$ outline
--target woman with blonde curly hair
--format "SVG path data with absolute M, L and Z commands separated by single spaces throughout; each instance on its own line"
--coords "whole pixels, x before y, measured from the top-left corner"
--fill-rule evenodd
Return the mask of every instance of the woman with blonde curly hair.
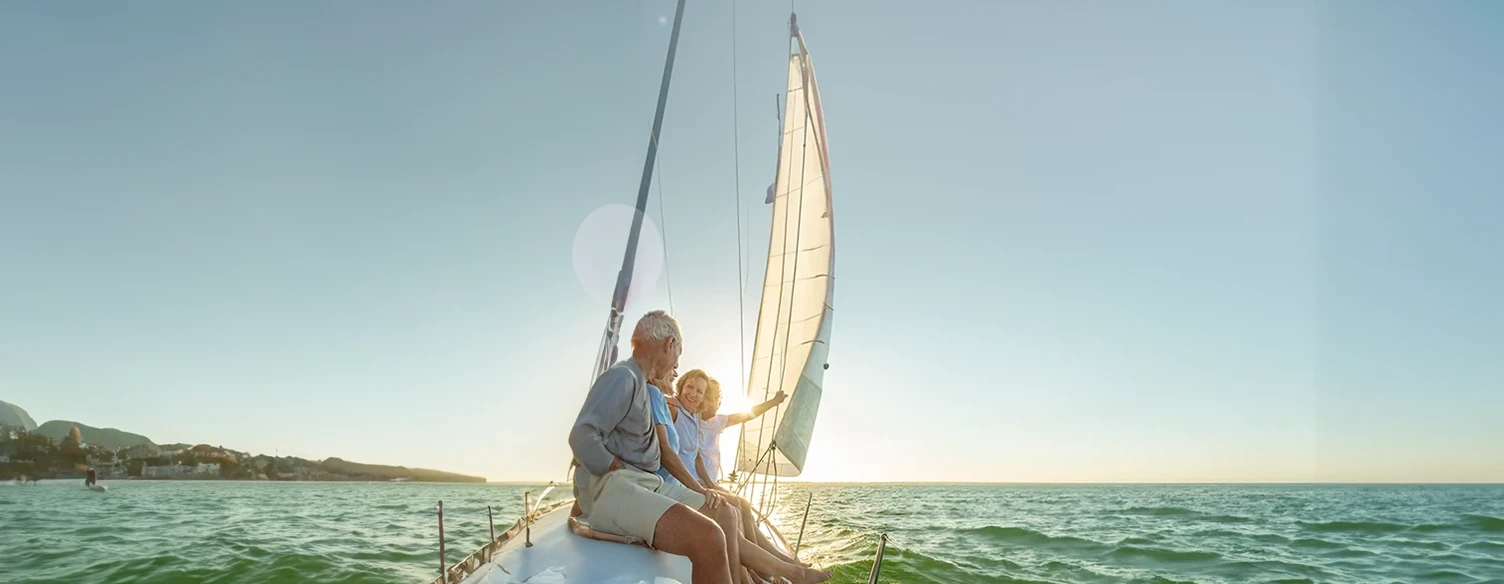
M 675 372 L 671 371 L 666 378 L 648 379 L 648 389 L 654 427 L 662 453 L 662 462 L 657 474 L 667 482 L 676 482 L 691 490 L 705 495 L 707 500 L 720 499 L 735 507 L 741 516 L 743 566 L 752 569 L 745 559 L 751 553 L 745 550 L 749 544 L 755 544 L 778 561 L 771 565 L 788 564 L 782 571 L 809 569 L 809 565 L 790 558 L 770 542 L 753 523 L 750 504 L 746 500 L 697 478 L 705 475 L 705 467 L 698 451 L 699 436 L 698 421 L 699 416 L 692 414 L 688 404 L 698 404 L 706 388 L 715 381 L 702 370 L 694 369 L 679 377 L 675 397 L 665 396 L 662 388 L 674 389 Z M 768 578 L 749 578 L 743 581 L 759 582 Z M 817 571 L 824 579 L 829 577 L 828 573 Z
M 785 562 L 803 566 L 807 565 L 781 552 L 756 526 L 750 503 L 745 499 L 718 486 L 711 477 L 715 476 L 706 464 L 713 450 L 717 466 L 719 459 L 719 442 L 702 450 L 702 434 L 705 430 L 705 419 L 700 413 L 708 405 L 705 399 L 713 390 L 718 408 L 720 383 L 700 369 L 694 369 L 684 374 L 678 381 L 676 394 L 670 404 L 678 444 L 677 453 L 686 469 L 694 468 L 694 476 L 689 478 L 698 479 L 699 485 L 718 493 L 737 508 L 742 516 L 742 526 L 747 539 Z M 782 392 L 776 400 L 782 401 Z
M 719 479 L 721 467 L 720 456 L 720 436 L 728 427 L 743 423 L 763 415 L 786 399 L 786 394 L 781 390 L 771 399 L 752 408 L 750 412 L 741 412 L 730 414 L 718 414 L 722 401 L 721 387 L 717 380 L 712 378 L 699 408 L 699 448 L 706 472 L 701 473 L 700 477 L 711 485 L 715 485 Z

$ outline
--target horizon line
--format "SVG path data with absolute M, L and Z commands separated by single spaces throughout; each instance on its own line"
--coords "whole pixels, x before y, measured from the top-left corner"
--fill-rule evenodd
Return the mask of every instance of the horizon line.
M 1212 485 L 1235 486 L 1263 486 L 1270 485 L 1293 486 L 1318 486 L 1329 485 L 1364 486 L 1504 486 L 1504 481 L 1161 481 L 1155 482 L 1141 481 L 943 481 L 785 481 L 785 484 L 808 485 L 881 485 L 948 486 L 1136 486 L 1152 485 L 1173 486 L 1208 486 Z M 572 481 L 488 481 L 483 484 L 495 485 L 522 486 L 547 485 L 552 483 L 556 486 L 572 485 Z

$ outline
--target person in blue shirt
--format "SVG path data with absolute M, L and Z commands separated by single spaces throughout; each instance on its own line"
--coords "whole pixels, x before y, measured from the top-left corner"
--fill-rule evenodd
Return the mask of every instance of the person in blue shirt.
M 666 397 L 660 387 L 673 387 L 672 383 L 678 372 L 672 370 L 667 379 L 649 380 L 647 385 L 652 419 L 659 443 L 665 454 L 661 458 L 662 463 L 656 473 L 666 481 L 680 484 L 691 490 L 709 495 L 706 490 L 684 467 L 680 458 L 672 454 L 679 451 L 679 437 L 674 425 L 674 421 L 668 406 Z

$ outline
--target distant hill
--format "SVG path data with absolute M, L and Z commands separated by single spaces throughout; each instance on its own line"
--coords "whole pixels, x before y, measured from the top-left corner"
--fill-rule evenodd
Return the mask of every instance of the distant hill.
M 85 443 L 99 445 L 112 449 L 124 448 L 133 446 L 154 444 L 150 439 L 144 436 L 127 432 L 112 428 L 96 428 L 80 423 L 79 427 L 81 435 Z M 70 428 L 75 422 L 62 420 L 51 420 L 37 427 L 34 432 L 48 437 L 56 441 L 60 441 L 67 436 Z
M 0 401 L 0 425 L 18 426 L 27 431 L 31 431 L 36 429 L 37 425 L 25 410 L 18 406 L 4 401 Z
M 336 458 L 328 458 L 318 464 L 319 468 L 327 472 L 373 480 L 389 480 L 399 478 L 415 481 L 438 482 L 485 482 L 485 478 L 425 469 L 357 463 Z
M 111 428 L 99 428 L 67 420 L 53 420 L 39 425 L 20 407 L 0 401 L 0 424 L 27 428 L 32 433 L 52 440 L 49 453 L 40 453 L 21 470 L 12 467 L 13 463 L 0 463 L 0 480 L 7 480 L 18 473 L 47 477 L 72 476 L 82 460 L 67 459 L 60 445 L 76 423 L 85 444 L 120 451 L 120 456 L 134 463 L 127 474 L 146 478 L 243 479 L 367 481 L 463 482 L 484 483 L 486 478 L 420 468 L 358 463 L 336 458 L 314 461 L 291 457 L 255 456 L 206 444 L 192 445 L 183 443 L 158 445 L 145 436 Z M 197 471 L 182 471 L 177 465 L 195 467 L 200 463 L 219 464 L 219 472 L 205 475 Z M 6 438 L 0 440 L 0 452 L 16 447 Z M 144 475 L 147 466 L 169 469 Z

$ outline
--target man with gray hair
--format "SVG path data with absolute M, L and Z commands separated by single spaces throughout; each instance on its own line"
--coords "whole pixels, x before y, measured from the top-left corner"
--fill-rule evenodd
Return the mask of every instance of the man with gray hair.
M 660 465 L 660 447 L 653 426 L 646 380 L 664 377 L 676 369 L 682 350 L 682 335 L 677 321 L 661 309 L 646 314 L 638 322 L 631 336 L 632 356 L 612 366 L 599 376 L 589 391 L 568 439 L 579 467 L 574 472 L 574 492 L 579 508 L 594 530 L 639 538 L 656 549 L 690 558 L 694 583 L 731 584 L 732 567 L 740 566 L 737 538 L 727 538 L 726 533 L 741 534 L 738 515 L 715 494 L 703 495 L 676 484 L 666 484 L 656 473 Z

